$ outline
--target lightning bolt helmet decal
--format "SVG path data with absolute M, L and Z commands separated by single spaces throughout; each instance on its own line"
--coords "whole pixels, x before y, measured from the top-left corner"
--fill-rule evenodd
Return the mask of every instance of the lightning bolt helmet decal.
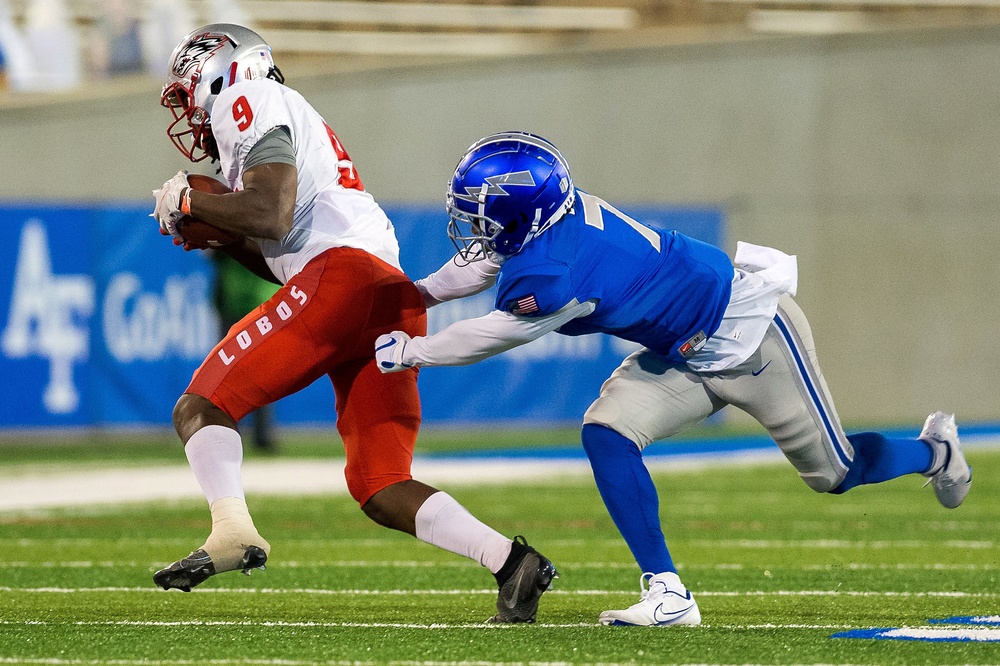
M 509 196 L 509 192 L 503 186 L 523 186 L 534 187 L 536 184 L 530 171 L 521 171 L 486 177 L 484 186 L 475 187 L 466 186 L 467 195 L 456 194 L 455 198 L 471 202 L 484 203 L 486 196 Z

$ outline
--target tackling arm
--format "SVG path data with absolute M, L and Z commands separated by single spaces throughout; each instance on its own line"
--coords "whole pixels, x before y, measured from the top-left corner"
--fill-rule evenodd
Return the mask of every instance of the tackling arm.
M 497 310 L 479 318 L 459 321 L 431 336 L 410 338 L 398 331 L 379 337 L 376 343 L 376 358 L 381 372 L 394 372 L 416 366 L 455 366 L 472 364 L 531 341 L 560 327 L 571 320 L 592 313 L 596 307 L 596 301 L 580 303 L 574 300 L 553 314 L 544 317 L 532 318 L 520 317 Z
M 488 259 L 462 264 L 457 263 L 458 254 L 439 269 L 426 277 L 416 281 L 415 285 L 424 296 L 426 306 L 430 307 L 446 301 L 473 295 L 481 292 L 492 286 L 500 269 L 500 265 Z

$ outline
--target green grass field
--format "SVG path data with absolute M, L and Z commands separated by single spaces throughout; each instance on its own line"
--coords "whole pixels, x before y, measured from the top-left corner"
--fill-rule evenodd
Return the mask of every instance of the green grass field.
M 554 561 L 562 575 L 542 601 L 536 625 L 492 626 L 482 623 L 493 611 L 495 588 L 487 570 L 369 522 L 348 497 L 306 498 L 250 497 L 257 525 L 273 546 L 268 570 L 246 577 L 232 572 L 211 579 L 190 594 L 153 588 L 151 572 L 201 544 L 210 523 L 203 501 L 0 514 L 0 664 L 255 664 L 285 666 L 313 664 L 755 664 L 999 664 L 999 642 L 849 639 L 831 636 L 854 629 L 890 628 L 941 629 L 948 635 L 971 628 L 930 622 L 954 617 L 1000 616 L 998 545 L 1000 450 L 974 448 L 967 455 L 976 472 L 972 493 L 961 509 L 945 511 L 917 476 L 857 490 L 840 497 L 812 494 L 786 464 L 657 474 L 665 529 L 684 581 L 697 597 L 705 624 L 699 627 L 607 628 L 595 623 L 600 610 L 629 605 L 638 599 L 638 571 L 605 511 L 589 477 L 545 484 L 446 488 L 477 515 L 507 535 L 521 534 Z M 57 457 L 1 448 L 10 464 L 37 467 Z M 116 461 L 144 465 L 157 456 L 121 450 Z M 997 641 L 1000 625 L 970 632 Z

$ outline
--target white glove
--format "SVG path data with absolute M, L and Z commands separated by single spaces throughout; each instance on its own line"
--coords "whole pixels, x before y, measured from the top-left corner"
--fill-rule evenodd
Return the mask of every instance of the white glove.
M 152 216 L 159 222 L 161 234 L 178 237 L 177 223 L 185 214 L 181 209 L 183 201 L 182 196 L 189 187 L 187 177 L 189 173 L 185 170 L 181 170 L 159 189 L 152 191 L 155 198 L 155 207 Z
M 403 354 L 406 344 L 411 340 L 410 336 L 401 331 L 395 331 L 379 336 L 376 341 L 375 350 L 375 358 L 379 369 L 383 374 L 397 372 L 412 368 L 414 364 L 407 364 L 403 362 Z

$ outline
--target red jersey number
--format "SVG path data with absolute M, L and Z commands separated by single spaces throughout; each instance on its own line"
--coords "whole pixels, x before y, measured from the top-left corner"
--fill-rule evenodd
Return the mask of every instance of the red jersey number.
M 233 103 L 232 110 L 233 118 L 237 123 L 237 127 L 240 131 L 244 131 L 251 126 L 253 118 L 253 112 L 245 96 L 241 96 Z
M 325 122 L 324 125 L 338 161 L 337 166 L 340 175 L 339 184 L 346 189 L 354 189 L 360 191 L 364 191 L 364 187 L 360 179 L 348 154 L 331 128 Z

